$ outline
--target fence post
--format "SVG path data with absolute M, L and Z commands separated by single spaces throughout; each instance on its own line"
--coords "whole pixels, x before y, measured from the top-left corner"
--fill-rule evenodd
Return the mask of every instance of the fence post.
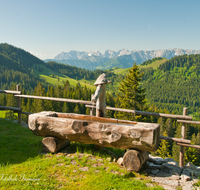
M 20 112 L 18 112 L 18 122 L 21 126 L 22 122 L 22 117 Z M 19 97 L 17 97 L 17 100 L 18 108 L 21 108 L 21 98 Z M 20 85 L 16 85 L 16 91 L 20 91 Z
M 95 109 L 94 108 L 90 108 L 90 115 L 93 116 L 95 115 Z M 93 94 L 91 94 L 91 99 L 92 101 L 92 97 L 95 95 Z M 94 106 L 93 104 L 92 106 Z
M 185 151 L 185 147 L 184 146 L 180 146 L 180 151 L 179 162 L 179 166 L 182 167 L 184 166 L 185 156 L 184 157 Z M 187 124 L 186 123 L 182 123 L 181 138 L 184 139 L 186 138 L 186 128 Z M 183 114 L 184 116 L 188 115 L 188 111 L 187 107 L 184 107 L 183 110 Z

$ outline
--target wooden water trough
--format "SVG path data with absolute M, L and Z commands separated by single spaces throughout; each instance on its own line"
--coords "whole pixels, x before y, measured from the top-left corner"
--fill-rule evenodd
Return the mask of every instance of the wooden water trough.
M 97 117 L 93 116 L 69 113 L 47 112 L 42 112 L 29 115 L 29 127 L 33 132 L 34 134 L 47 137 L 43 139 L 43 148 L 47 151 L 51 152 L 55 152 L 64 147 L 71 141 L 74 141 L 86 144 L 93 144 L 105 147 L 109 147 L 123 149 L 129 149 L 125 154 L 123 158 L 123 163 L 127 170 L 133 171 L 138 171 L 142 166 L 148 159 L 149 155 L 148 151 L 156 151 L 158 147 L 159 143 L 159 139 L 160 133 L 159 124 L 136 122 L 131 121 L 114 119 L 110 118 Z

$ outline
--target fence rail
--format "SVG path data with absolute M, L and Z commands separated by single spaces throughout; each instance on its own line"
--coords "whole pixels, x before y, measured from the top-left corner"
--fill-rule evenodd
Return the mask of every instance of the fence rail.
M 171 114 L 157 113 L 153 112 L 149 112 L 134 110 L 126 109 L 111 107 L 106 107 L 106 110 L 109 110 L 123 112 L 132 113 L 140 115 L 145 115 L 152 116 L 161 117 L 168 118 L 177 119 L 192 120 L 192 116 L 177 115 Z M 96 107 L 92 105 L 87 105 L 85 106 L 91 108 L 95 109 Z
M 15 97 L 28 98 L 38 99 L 47 100 L 55 101 L 66 102 L 72 103 L 87 104 L 93 104 L 93 102 L 89 101 L 82 100 L 70 99 L 61 98 L 49 97 L 38 96 L 26 95 L 14 95 Z
M 15 94 L 21 94 L 21 91 L 17 91 L 5 90 L 0 90 L 0 93 Z
M 111 107 L 106 107 L 107 111 L 108 110 L 131 113 L 140 115 L 144 115 L 160 117 L 176 119 L 178 120 L 176 121 L 182 123 L 182 127 L 181 138 L 168 137 L 160 136 L 160 139 L 164 140 L 173 141 L 178 145 L 181 147 L 179 160 L 179 164 L 180 166 L 184 166 L 184 157 L 185 147 L 189 147 L 196 148 L 200 149 L 200 145 L 191 145 L 191 140 L 189 140 L 185 139 L 186 135 L 186 125 L 189 124 L 195 124 L 200 125 L 200 121 L 190 121 L 192 120 L 192 116 L 188 116 L 187 112 L 187 108 L 183 108 L 183 115 L 166 114 L 162 113 L 147 112 L 135 110 L 126 109 Z M 52 101 L 56 101 L 73 103 L 86 104 L 84 105 L 92 110 L 96 108 L 91 101 L 80 100 L 70 99 L 61 98 L 49 97 L 38 96 L 26 95 L 21 95 L 20 86 L 21 85 L 17 85 L 16 87 L 17 91 L 5 90 L 0 90 L 0 93 L 4 93 L 11 94 L 16 97 L 18 101 L 17 102 L 18 107 L 12 107 L 0 106 L 0 110 L 13 110 L 13 111 L 18 113 L 18 121 L 20 125 L 22 122 L 21 114 L 26 114 L 28 115 L 33 113 L 29 112 L 22 111 L 21 106 L 21 98 L 29 98 L 47 100 Z M 91 116 L 92 115 L 94 111 L 90 111 Z

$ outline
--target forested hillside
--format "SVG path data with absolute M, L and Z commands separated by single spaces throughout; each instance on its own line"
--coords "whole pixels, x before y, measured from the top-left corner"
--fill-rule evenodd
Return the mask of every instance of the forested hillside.
M 0 89 L 9 89 L 15 84 L 21 84 L 25 89 L 30 91 L 33 90 L 36 85 L 40 82 L 45 83 L 45 81 L 36 76 L 32 71 L 31 67 L 35 64 L 40 64 L 40 65 L 44 64 L 44 62 L 25 51 L 19 48 L 6 44 L 0 44 Z
M 44 73 L 47 75 L 52 77 L 53 74 L 56 73 L 78 80 L 79 79 L 91 80 L 95 80 L 100 74 L 105 71 L 99 70 L 91 71 L 73 66 L 61 64 L 54 62 L 48 62 L 46 63 L 29 53 L 21 49 L 5 43 L 6 44 L 0 44 L 0 89 L 11 89 L 14 84 L 20 84 L 26 91 L 33 92 L 34 89 L 40 81 L 47 90 L 48 85 L 44 78 L 38 76 L 38 72 L 40 73 Z M 112 72 L 106 71 L 107 76 L 111 76 Z M 67 82 L 67 79 L 64 81 L 63 82 Z M 45 71 L 48 70 L 48 72 Z
M 200 77 L 199 79 L 200 71 L 200 54 L 194 55 L 184 55 L 175 57 L 169 60 L 162 64 L 156 69 L 150 67 L 147 69 L 141 69 L 141 72 L 145 72 L 142 81 L 142 85 L 146 90 L 146 95 L 147 99 L 150 104 L 154 103 L 156 105 L 160 108 L 169 110 L 170 112 L 175 111 L 173 112 L 182 114 L 183 107 L 188 107 L 190 113 L 195 112 L 199 112 L 200 100 L 199 93 L 200 95 Z
M 33 73 L 37 71 L 40 73 L 50 72 L 49 75 L 53 75 L 53 72 L 68 76 L 75 79 L 86 79 L 95 80 L 102 72 L 106 72 L 107 76 L 111 79 L 112 83 L 106 86 L 114 92 L 118 92 L 119 81 L 124 78 L 123 74 L 114 74 L 113 69 L 106 71 L 97 70 L 92 71 L 52 62 L 45 63 L 24 50 L 5 44 L 0 44 L 0 78 L 1 84 L 0 89 L 6 89 L 15 90 L 16 84 L 21 84 L 23 94 L 30 94 L 40 96 L 59 97 L 64 98 L 90 100 L 91 96 L 95 91 L 85 86 L 81 86 L 78 81 L 74 87 L 66 80 L 60 85 L 51 85 Z M 146 89 L 146 94 L 147 104 L 144 109 L 151 112 L 170 113 L 182 114 L 183 107 L 187 106 L 190 113 L 194 114 L 196 111 L 196 119 L 200 119 L 198 113 L 200 104 L 198 95 L 200 87 L 199 83 L 200 65 L 200 55 L 184 55 L 175 57 L 169 60 L 158 59 L 146 61 L 140 68 L 140 72 L 144 72 L 140 83 L 142 89 Z M 29 112 L 38 112 L 46 110 L 61 112 L 65 112 L 89 114 L 89 110 L 84 105 L 78 104 L 30 99 L 26 99 L 22 98 L 22 110 Z M 135 117 L 142 121 L 156 123 L 160 123 L 161 134 L 168 136 L 180 138 L 181 130 L 181 124 L 172 119 L 154 117 L 150 116 Z M 160 144 L 160 148 L 155 154 L 164 157 L 172 157 L 177 161 L 180 147 L 173 143 L 164 142 Z M 199 132 L 200 126 L 192 125 L 188 125 L 187 130 L 187 139 L 191 139 L 193 144 L 200 144 L 200 134 Z M 199 166 L 200 155 L 199 150 L 186 148 L 186 162 L 190 161 Z M 11 95 L 0 94 L 0 105 L 13 106 L 17 105 L 16 99 Z M 118 98 L 111 93 L 107 93 L 106 98 L 107 105 L 113 107 L 119 107 L 122 105 Z M 122 115 L 116 112 L 107 110 L 107 117 L 116 117 L 120 119 Z M 7 117 L 13 117 L 12 113 L 6 112 Z M 23 114 L 23 119 L 27 122 L 27 116 Z M 163 61 L 158 63 L 155 67 L 155 61 Z
M 80 68 L 73 66 L 67 65 L 61 64 L 63 63 L 58 63 L 49 61 L 49 62 L 46 63 L 47 68 L 51 69 L 51 70 L 65 75 L 71 78 L 78 79 L 95 80 L 99 77 L 98 76 L 104 72 L 109 77 L 110 77 L 114 74 L 112 72 L 108 71 L 99 70 L 95 70 L 93 71 Z

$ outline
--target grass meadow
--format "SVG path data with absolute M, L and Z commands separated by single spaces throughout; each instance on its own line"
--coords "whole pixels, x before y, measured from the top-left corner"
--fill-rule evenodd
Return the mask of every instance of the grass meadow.
M 71 142 L 70 146 L 63 149 L 59 154 L 43 153 L 41 143 L 42 137 L 34 135 L 28 128 L 24 128 L 18 124 L 6 119 L 0 118 L 0 150 L 1 154 L 0 159 L 0 190 L 21 190 L 36 189 L 40 190 L 45 189 L 70 189 L 74 190 L 83 189 L 99 190 L 138 189 L 136 190 L 153 189 L 157 190 L 164 189 L 152 183 L 152 187 L 147 187 L 146 183 L 151 183 L 145 175 L 141 173 L 127 172 L 124 168 L 119 166 L 116 162 L 113 162 L 110 156 L 104 152 L 95 150 L 93 145 L 86 145 L 79 143 Z

